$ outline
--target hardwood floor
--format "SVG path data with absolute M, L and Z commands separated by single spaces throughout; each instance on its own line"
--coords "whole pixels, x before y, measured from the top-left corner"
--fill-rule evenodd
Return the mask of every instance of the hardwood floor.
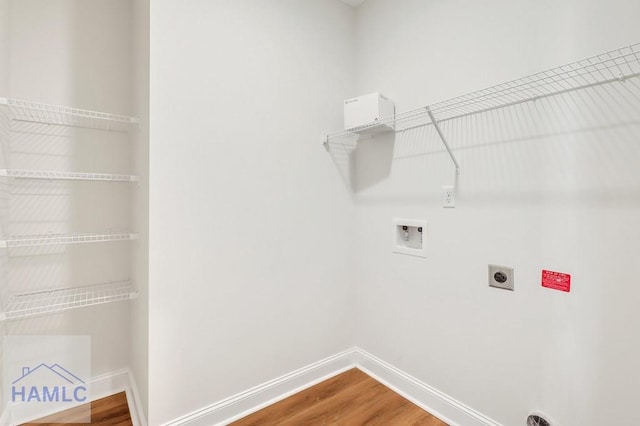
M 91 425 L 132 426 L 132 422 L 128 406 L 125 391 L 117 394 L 91 402 Z M 76 408 L 63 411 L 40 419 L 36 422 L 23 424 L 23 426 L 64 426 L 69 425 L 77 426 L 82 423 L 70 423 L 78 419 L 79 412 L 84 414 L 83 408 Z M 84 409 L 87 409 L 85 404 Z
M 233 426 L 269 426 L 332 425 L 357 426 L 361 425 L 434 426 L 447 426 L 446 424 L 357 369 L 352 369 L 232 423 Z M 91 403 L 91 425 L 132 426 L 125 393 L 123 392 Z M 23 426 L 71 426 L 79 423 L 70 423 L 76 418 L 78 409 L 71 409 L 41 419 L 37 422 L 24 424 Z
M 319 425 L 343 425 L 347 426 L 370 425 L 387 425 L 409 426 L 413 425 L 434 426 L 447 426 L 446 424 L 375 380 L 358 369 L 352 369 L 263 409 L 233 423 L 234 426 L 276 425 L 280 426 Z

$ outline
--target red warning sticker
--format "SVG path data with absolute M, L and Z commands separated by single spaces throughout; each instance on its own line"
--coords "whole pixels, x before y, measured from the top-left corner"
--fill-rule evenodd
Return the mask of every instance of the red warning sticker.
M 570 292 L 571 275 L 563 273 L 546 270 L 542 270 L 542 286 L 549 288 L 566 292 Z

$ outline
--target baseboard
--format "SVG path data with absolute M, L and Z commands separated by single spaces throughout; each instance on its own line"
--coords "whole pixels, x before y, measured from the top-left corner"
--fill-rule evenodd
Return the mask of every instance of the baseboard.
M 142 409 L 133 378 L 129 370 L 121 370 L 92 378 L 89 382 L 91 386 L 91 395 L 89 399 L 92 401 L 106 397 L 123 391 L 126 392 L 127 400 L 132 420 L 134 426 L 146 426 Z M 52 414 L 52 412 L 38 411 L 38 406 L 34 404 L 8 404 L 0 418 L 0 426 L 12 426 L 31 421 Z
M 3 408 L 2 413 L 0 416 L 0 426 L 11 426 L 10 417 L 10 413 L 8 405 L 4 407 Z
M 355 366 L 355 351 L 351 349 L 312 364 L 245 391 L 184 416 L 164 424 L 163 426 L 201 426 L 224 425 L 250 414 L 313 385 L 343 372 Z
M 198 426 L 225 425 L 239 419 L 351 368 L 357 367 L 404 397 L 453 426 L 499 426 L 501 425 L 473 409 L 359 348 L 352 348 L 253 388 L 164 424 L 163 426 Z
M 141 400 L 136 381 L 132 372 L 128 369 L 129 381 L 127 391 L 127 400 L 130 412 L 132 418 L 133 426 L 147 426 L 147 423 L 145 415 L 145 411 Z
M 357 349 L 356 366 L 361 370 L 412 402 L 439 418 L 451 426 L 502 426 L 488 417 L 434 388 L 361 349 Z

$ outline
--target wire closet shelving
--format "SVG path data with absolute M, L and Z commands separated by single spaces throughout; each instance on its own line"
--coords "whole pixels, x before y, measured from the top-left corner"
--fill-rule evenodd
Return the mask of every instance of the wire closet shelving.
M 139 125 L 139 119 L 134 117 L 89 110 L 80 109 L 63 106 L 46 104 L 14 99 L 0 97 L 0 105 L 7 108 L 9 118 L 14 121 L 73 127 L 85 128 L 119 132 L 125 132 L 129 131 L 131 127 Z
M 15 294 L 9 300 L 4 310 L 0 314 L 0 321 L 7 321 L 58 313 L 72 309 L 107 303 L 136 298 L 138 294 L 133 289 L 130 281 L 118 281 L 71 288 L 52 289 Z
M 91 181 L 124 182 L 134 182 L 139 181 L 139 177 L 133 175 L 80 172 L 54 171 L 31 170 L 13 169 L 0 169 L 0 176 L 21 179 L 48 180 L 68 180 Z
M 14 236 L 4 240 L 0 240 L 0 248 L 12 248 L 57 245 L 68 244 L 91 243 L 117 241 L 134 240 L 138 238 L 138 234 L 132 233 L 85 233 L 83 234 L 58 234 L 36 235 L 28 235 Z
M 524 77 L 416 109 L 396 114 L 362 126 L 330 133 L 325 136 L 323 144 L 328 151 L 333 147 L 345 147 L 345 138 L 350 138 L 382 126 L 395 128 L 395 132 L 401 132 L 424 126 L 433 125 L 446 148 L 457 170 L 458 164 L 438 124 L 443 122 L 490 111 L 576 91 L 609 84 L 631 84 L 637 89 L 640 85 L 637 80 L 640 75 L 640 43 L 637 43 Z
M 7 295 L 0 310 L 0 321 L 17 320 L 62 312 L 72 309 L 136 298 L 137 294 L 131 282 L 127 281 L 112 281 L 70 288 L 52 288 Z M 139 127 L 139 118 L 102 112 L 0 97 L 0 112 L 3 123 L 7 125 L 8 135 L 26 130 L 21 124 L 48 125 L 121 133 L 127 133 Z M 27 235 L 16 235 L 0 240 L 0 249 L 14 249 L 73 244 L 109 242 L 135 240 L 139 234 L 123 231 L 116 232 Z M 122 174 L 6 168 L 0 170 L 0 177 L 17 179 L 63 181 L 138 182 L 140 178 L 134 175 Z

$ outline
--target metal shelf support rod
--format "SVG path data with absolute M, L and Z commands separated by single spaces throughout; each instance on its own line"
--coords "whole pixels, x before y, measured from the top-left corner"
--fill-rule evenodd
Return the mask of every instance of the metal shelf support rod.
M 460 169 L 459 164 L 454 155 L 437 121 L 434 116 L 429 107 L 429 106 L 425 107 L 425 108 L 428 115 L 441 140 L 453 162 L 455 166 L 456 174 L 460 174 Z

